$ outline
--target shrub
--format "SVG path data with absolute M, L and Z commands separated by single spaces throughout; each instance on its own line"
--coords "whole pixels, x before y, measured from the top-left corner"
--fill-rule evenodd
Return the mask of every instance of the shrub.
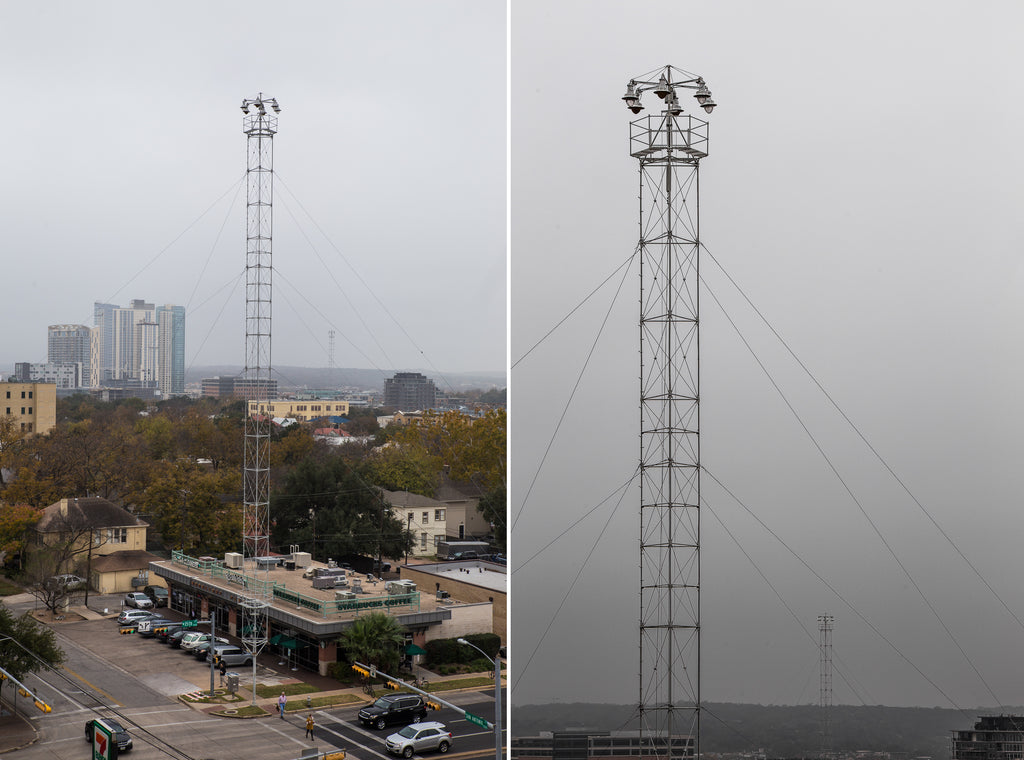
M 494 633 L 468 634 L 462 638 L 478 647 L 492 658 L 492 662 L 487 662 L 481 659 L 479 653 L 471 647 L 458 644 L 456 639 L 443 639 L 426 642 L 426 661 L 432 668 L 447 664 L 472 664 L 475 670 L 493 670 L 493 659 L 501 645 L 500 637 Z M 478 659 L 483 665 L 479 667 Z

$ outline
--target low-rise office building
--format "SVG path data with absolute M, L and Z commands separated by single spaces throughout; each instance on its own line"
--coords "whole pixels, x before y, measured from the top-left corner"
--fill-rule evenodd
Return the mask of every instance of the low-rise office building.
M 285 557 L 259 558 L 267 566 L 257 574 L 251 559 L 243 561 L 241 554 L 229 553 L 222 559 L 189 556 L 175 551 L 170 559 L 150 563 L 150 575 L 161 579 L 169 591 L 169 607 L 189 617 L 207 619 L 213 613 L 218 628 L 233 636 L 242 636 L 244 624 L 243 605 L 256 578 L 270 583 L 270 605 L 267 609 L 268 629 L 266 633 L 269 650 L 289 659 L 296 666 L 326 675 L 331 664 L 339 660 L 338 637 L 362 614 L 378 610 L 392 616 L 407 629 L 406 644 L 423 648 L 427 641 L 454 636 L 491 631 L 493 603 L 461 593 L 441 595 L 420 588 L 407 578 L 390 582 L 371 575 L 346 573 L 343 582 L 308 576 L 304 569 L 327 567 L 311 561 L 308 554 L 297 552 Z

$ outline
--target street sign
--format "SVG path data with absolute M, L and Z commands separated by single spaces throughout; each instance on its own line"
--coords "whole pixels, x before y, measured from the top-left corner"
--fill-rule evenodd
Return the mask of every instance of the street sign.
M 185 620 L 181 623 L 183 629 L 187 629 L 196 628 L 199 621 L 195 619 Z
M 466 711 L 464 714 L 466 720 L 471 723 L 484 728 L 488 728 L 491 727 L 491 723 L 484 719 L 474 715 Z

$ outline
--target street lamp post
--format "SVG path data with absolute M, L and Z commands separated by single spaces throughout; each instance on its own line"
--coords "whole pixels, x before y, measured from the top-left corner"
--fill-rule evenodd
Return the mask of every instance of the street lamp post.
M 673 758 L 673 737 L 687 734 L 691 756 L 700 757 L 701 665 L 700 443 L 699 292 L 699 164 L 708 155 L 708 122 L 684 112 L 678 96 L 688 90 L 708 115 L 716 106 L 702 77 L 667 65 L 629 81 L 622 99 L 629 110 L 640 115 L 643 93 L 654 93 L 657 112 L 630 122 L 630 153 L 639 163 L 641 184 L 640 265 L 640 568 L 640 732 L 653 748 L 664 740 L 664 757 Z
M 469 642 L 463 638 L 459 638 L 456 643 L 467 645 L 475 649 L 489 661 L 493 661 L 494 669 L 495 693 L 495 715 L 494 726 L 495 736 L 496 760 L 502 760 L 503 756 L 502 735 L 502 712 L 501 689 L 501 668 L 500 659 L 497 655 L 493 659 L 477 646 Z

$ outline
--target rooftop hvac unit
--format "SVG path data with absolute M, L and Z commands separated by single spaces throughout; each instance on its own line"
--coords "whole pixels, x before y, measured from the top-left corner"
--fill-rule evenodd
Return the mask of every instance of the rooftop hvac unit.
M 291 555 L 296 567 L 301 568 L 309 567 L 312 561 L 310 553 L 306 552 L 292 551 Z
M 299 551 L 300 547 L 299 545 L 290 545 L 289 551 L 290 552 L 288 553 L 293 555 Z
M 355 599 L 355 594 L 351 591 L 336 591 L 335 594 L 336 601 L 346 601 Z
M 224 554 L 224 563 L 225 567 L 233 569 L 239 569 L 243 567 L 243 555 L 236 552 L 229 552 Z
M 335 579 L 330 576 L 325 576 L 323 577 L 314 577 L 312 580 L 312 587 L 315 589 L 333 589 L 335 586 Z
M 436 596 L 438 600 L 448 599 L 450 597 L 450 593 L 447 591 L 438 589 Z
M 389 581 L 384 584 L 388 594 L 405 594 L 414 592 L 416 589 L 415 583 L 411 580 L 403 579 L 404 580 Z

